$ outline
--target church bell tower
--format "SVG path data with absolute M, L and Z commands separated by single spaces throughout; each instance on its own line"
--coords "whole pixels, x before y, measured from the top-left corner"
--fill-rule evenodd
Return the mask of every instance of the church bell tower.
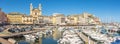
M 42 15 L 42 8 L 40 3 L 38 7 L 39 8 L 33 8 L 32 2 L 30 5 L 30 15 L 34 17 L 37 17 Z

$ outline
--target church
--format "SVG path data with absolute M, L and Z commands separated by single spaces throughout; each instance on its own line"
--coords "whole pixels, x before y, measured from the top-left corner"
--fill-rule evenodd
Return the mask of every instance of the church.
M 28 24 L 39 23 L 39 19 L 38 21 L 39 16 L 42 16 L 42 8 L 40 3 L 38 7 L 39 8 L 34 8 L 31 2 L 30 7 L 30 15 L 26 15 L 18 12 L 12 12 L 8 14 L 7 13 L 8 21 L 10 24 Z
M 41 4 L 39 4 L 38 8 L 34 8 L 31 2 L 30 7 L 30 14 L 31 15 L 27 16 L 24 15 L 22 19 L 23 19 L 22 23 L 25 24 L 31 24 L 35 23 L 38 24 L 39 22 L 39 18 L 38 20 L 39 16 L 42 16 L 42 9 Z

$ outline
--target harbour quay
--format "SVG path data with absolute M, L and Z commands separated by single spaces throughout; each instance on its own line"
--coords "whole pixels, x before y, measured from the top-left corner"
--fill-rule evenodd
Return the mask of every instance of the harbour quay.
M 111 11 L 109 12 L 105 10 L 102 8 L 98 6 L 93 7 L 93 9 L 91 5 L 94 4 L 89 5 L 91 7 L 86 8 L 88 5 L 87 6 L 81 6 L 82 8 L 81 8 L 78 6 L 82 4 L 79 4 L 77 1 L 73 0 L 68 6 L 68 2 L 65 2 L 66 4 L 63 3 L 63 1 L 59 0 L 59 2 L 55 3 L 55 5 L 51 6 L 51 4 L 49 5 L 49 1 L 50 0 L 46 0 L 45 2 L 48 2 L 48 5 L 44 3 L 44 1 L 41 0 L 42 1 L 33 0 L 35 1 L 28 0 L 30 1 L 23 0 L 27 2 L 18 3 L 22 5 L 20 5 L 14 4 L 16 5 L 12 5 L 14 1 L 12 3 L 10 2 L 8 3 L 7 4 L 8 6 L 4 6 L 5 3 L 1 1 L 0 6 L 1 6 L 5 8 L 2 8 L 0 7 L 0 44 L 120 44 L 120 23 L 118 22 L 114 22 L 118 20 L 113 20 L 112 18 L 105 20 L 107 19 L 101 18 L 104 16 L 107 16 L 107 15 L 99 12 L 102 11 L 102 9 L 104 13 L 111 13 Z M 112 7 L 116 7 L 116 5 L 112 4 L 114 6 L 108 5 Z M 60 1 L 62 5 L 57 5 Z M 82 10 L 78 10 L 80 9 L 84 10 L 83 12 L 78 12 Z M 53 13 L 54 12 L 58 12 L 56 11 L 60 12 L 61 10 L 61 13 Z M 101 2 L 108 8 L 106 5 L 107 3 L 105 5 L 104 3 L 106 2 Z M 115 14 L 111 17 L 117 17 L 119 16 L 115 16 Z M 59 7 L 55 7 L 53 8 L 53 6 L 58 6 L 61 6 Z M 89 12 L 84 12 L 84 11 L 87 11 L 87 8 Z M 77 12 L 78 13 L 73 14 L 73 12 Z M 49 6 L 52 7 L 50 8 L 46 8 Z M 20 8 L 13 8 L 15 7 L 20 7 Z M 116 9 L 114 8 L 114 10 L 118 10 L 120 9 Z M 94 15 L 98 13 L 100 14 L 98 15 Z M 48 13 L 53 12 L 51 13 L 53 14 L 48 14 Z M 73 2 L 76 4 L 75 6 L 73 3 Z M 37 5 L 37 7 L 33 7 L 36 5 Z M 85 1 L 88 2 L 92 2 L 90 1 Z M 22 7 L 23 5 L 25 7 L 23 8 Z M 76 8 L 71 8 L 71 7 L 75 7 Z M 55 10 L 51 10 L 53 9 L 57 9 Z M 108 20 L 111 20 L 111 22 L 109 21 Z M 54 2 L 56 0 L 52 1 Z M 3 6 L 2 3 L 3 3 L 4 3 Z M 83 4 L 86 5 L 86 3 Z M 11 7 L 8 7 L 9 5 Z M 15 10 L 15 12 L 12 11 Z M 99 10 L 101 11 L 97 12 Z M 101 16 L 102 17 L 98 17 L 99 16 Z M 46 5 L 48 6 L 44 6 L 45 5 Z M 65 7 L 63 6 L 66 5 Z M 65 9 L 62 8 L 64 7 Z M 20 0 L 19 2 L 21 2 Z M 10 3 L 12 4 L 8 4 Z M 82 7 L 86 7 L 84 8 Z M 20 9 L 21 7 L 22 9 Z M 93 10 L 97 10 L 95 11 Z M 49 12 L 47 13 L 45 12 Z M 17 4 L 17 1 L 16 2 Z M 99 8 L 96 8 L 97 7 Z M 67 9 L 69 10 L 66 10 Z M 28 11 L 30 12 L 27 12 Z M 90 12 L 92 13 L 89 13 Z M 102 16 L 101 15 L 104 15 Z M 105 22 L 106 21 L 108 22 Z

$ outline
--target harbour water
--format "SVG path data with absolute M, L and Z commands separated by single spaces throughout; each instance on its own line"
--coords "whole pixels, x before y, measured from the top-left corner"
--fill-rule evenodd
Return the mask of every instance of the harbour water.
M 107 34 L 102 33 L 104 34 L 100 33 L 96 32 L 97 31 L 91 30 L 94 28 L 88 28 L 87 30 L 87 28 L 83 30 L 82 28 L 76 29 L 78 28 L 73 29 L 75 28 L 67 27 L 69 28 L 63 27 L 64 28 L 60 27 L 62 28 L 58 27 L 52 27 L 54 28 L 49 28 L 46 30 L 35 33 L 24 35 L 23 36 L 13 37 L 13 40 L 14 38 L 17 42 L 15 43 L 24 44 L 61 44 L 65 43 L 63 44 L 70 43 L 75 44 L 79 43 L 86 44 L 90 43 L 93 44 L 111 44 L 120 43 L 120 39 L 118 35 L 118 37 L 116 36 L 119 40 L 115 41 L 112 40 L 112 41 L 109 40 L 113 39 L 115 40 L 116 38 L 115 37 L 111 38 L 107 36 Z M 85 39 L 83 35 L 85 35 L 86 38 Z M 92 41 L 94 42 L 89 42 Z M 69 42 L 70 41 L 72 42 Z
M 61 32 L 60 32 L 56 29 L 55 28 L 52 34 L 48 33 L 49 34 L 42 34 L 42 37 L 38 39 L 35 40 L 35 42 L 30 42 L 26 41 L 24 36 L 16 37 L 14 37 L 12 38 L 16 40 L 18 44 L 58 44 L 57 41 L 61 36 Z

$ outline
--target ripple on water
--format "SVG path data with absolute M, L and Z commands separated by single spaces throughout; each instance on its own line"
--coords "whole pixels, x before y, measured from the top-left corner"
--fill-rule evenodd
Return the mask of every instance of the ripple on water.
M 31 44 L 25 41 L 19 41 L 18 44 Z
M 42 39 L 42 44 L 57 44 L 57 40 L 55 40 L 51 37 L 49 38 Z

